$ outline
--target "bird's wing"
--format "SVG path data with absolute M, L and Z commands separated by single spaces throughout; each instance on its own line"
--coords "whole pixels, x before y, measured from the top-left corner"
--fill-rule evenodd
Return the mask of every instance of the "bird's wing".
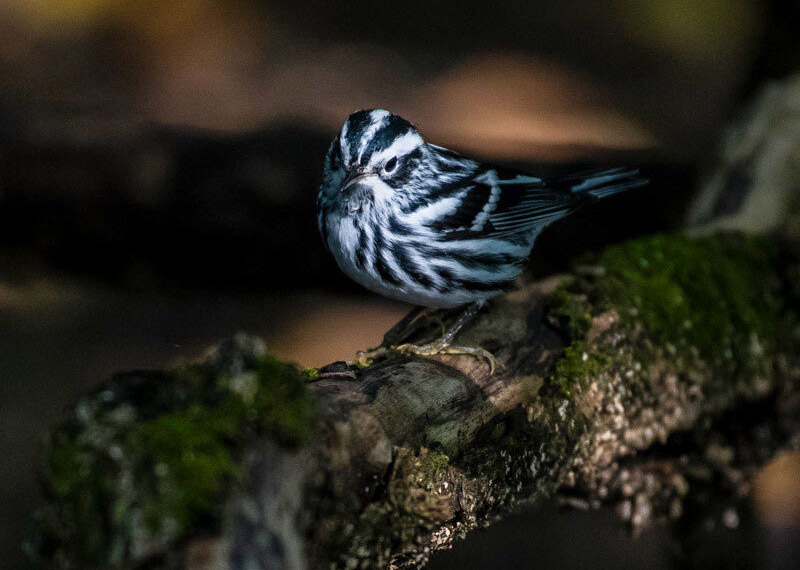
M 573 208 L 574 198 L 567 193 L 548 189 L 541 178 L 504 172 L 498 173 L 498 169 L 482 170 L 474 176 L 459 197 L 460 201 L 456 209 L 433 223 L 433 227 L 452 240 L 498 237 L 529 231 L 539 226 L 543 226 L 567 214 Z
M 480 170 L 471 180 L 460 195 L 460 203 L 455 210 L 430 224 L 450 240 L 503 237 L 540 230 L 578 208 L 588 201 L 604 197 L 646 183 L 635 170 L 622 168 L 584 173 L 562 177 L 540 178 L 495 168 Z

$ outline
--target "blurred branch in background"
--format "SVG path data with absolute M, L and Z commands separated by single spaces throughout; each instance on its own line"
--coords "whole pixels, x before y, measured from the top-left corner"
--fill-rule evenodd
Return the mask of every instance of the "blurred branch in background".
M 68 120 L 80 115 L 75 136 L 112 132 L 121 125 L 91 125 L 109 120 L 109 110 L 130 128 L 140 121 L 214 129 L 244 130 L 289 118 L 327 130 L 337 128 L 343 117 L 358 108 L 385 107 L 421 122 L 429 135 L 451 144 L 456 136 L 478 140 L 487 135 L 491 116 L 498 119 L 497 130 L 479 150 L 491 156 L 510 124 L 519 123 L 515 135 L 540 146 L 553 142 L 535 128 L 540 120 L 557 126 L 559 108 L 576 119 L 592 107 L 623 110 L 634 120 L 588 121 L 584 129 L 568 130 L 559 139 L 574 144 L 599 142 L 599 136 L 628 136 L 628 147 L 656 141 L 685 158 L 720 120 L 735 99 L 736 86 L 748 75 L 767 14 L 760 2 L 734 0 L 655 2 L 643 0 L 540 2 L 505 2 L 500 7 L 449 1 L 397 6 L 366 1 L 293 3 L 246 0 L 203 0 L 125 3 L 114 0 L 57 0 L 52 2 L 12 0 L 4 5 L 6 47 L 1 52 L 5 90 L 30 128 L 55 128 L 59 108 Z M 537 158 L 536 147 L 517 150 L 517 158 Z
M 338 288 L 348 287 L 322 250 L 310 212 L 326 143 L 348 113 L 362 107 L 386 107 L 416 121 L 428 139 L 489 158 L 524 164 L 534 161 L 617 161 L 690 164 L 715 136 L 749 76 L 757 53 L 770 54 L 764 34 L 783 13 L 755 1 L 673 2 L 619 1 L 509 2 L 496 6 L 447 1 L 397 6 L 366 1 L 293 3 L 246 0 L 202 0 L 129 3 L 111 0 L 8 1 L 0 9 L 0 244 L 51 266 L 134 286 L 195 285 L 241 289 L 295 287 L 317 278 Z M 628 228 L 628 233 L 588 237 L 582 244 L 625 238 L 640 230 L 674 227 L 692 169 L 657 171 L 659 186 L 637 207 L 646 217 L 604 211 L 609 222 L 585 224 L 586 228 Z M 561 237 L 555 250 L 579 251 L 582 246 Z M 546 241 L 540 259 L 564 259 L 563 254 L 549 256 Z M 294 243 L 303 255 L 285 255 Z M 635 218 L 638 226 L 615 222 Z

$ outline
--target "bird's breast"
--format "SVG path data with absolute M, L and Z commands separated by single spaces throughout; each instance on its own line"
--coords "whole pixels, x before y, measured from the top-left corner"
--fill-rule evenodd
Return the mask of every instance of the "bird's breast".
M 364 230 L 354 216 L 345 216 L 333 212 L 328 218 L 328 247 L 333 254 L 340 268 L 352 278 L 356 278 L 354 274 L 363 263 L 357 262 L 366 254 L 365 250 L 367 245 Z

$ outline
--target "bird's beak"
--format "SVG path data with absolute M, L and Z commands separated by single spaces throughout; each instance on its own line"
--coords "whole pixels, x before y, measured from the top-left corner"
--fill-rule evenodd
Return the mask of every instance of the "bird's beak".
M 361 170 L 354 170 L 349 172 L 348 172 L 340 187 L 340 193 L 344 193 L 349 188 L 357 184 L 365 179 L 372 174 Z

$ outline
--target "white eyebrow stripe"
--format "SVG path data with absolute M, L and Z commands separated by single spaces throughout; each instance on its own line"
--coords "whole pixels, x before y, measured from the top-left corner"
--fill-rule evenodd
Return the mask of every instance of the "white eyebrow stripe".
M 390 114 L 388 111 L 382 110 L 371 111 L 370 116 L 372 122 L 368 128 L 364 132 L 361 139 L 359 149 L 357 161 L 360 163 L 367 145 L 372 139 L 377 131 L 383 126 Z
M 395 156 L 402 156 L 407 154 L 422 145 L 422 138 L 412 131 L 408 132 L 394 140 L 390 146 L 382 150 L 374 155 L 370 163 L 376 165 L 381 163 L 385 160 Z

